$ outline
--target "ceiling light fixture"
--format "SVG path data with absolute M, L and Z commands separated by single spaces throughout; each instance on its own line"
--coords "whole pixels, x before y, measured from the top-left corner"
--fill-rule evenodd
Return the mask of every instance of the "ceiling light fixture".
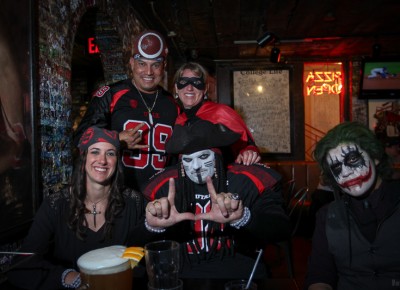
M 270 61 L 273 63 L 279 63 L 281 54 L 280 49 L 276 47 L 273 47 L 271 51 L 270 57 Z
M 274 42 L 276 40 L 276 36 L 272 33 L 268 32 L 265 32 L 261 37 L 257 39 L 257 44 L 261 47 L 263 47 L 270 43 Z

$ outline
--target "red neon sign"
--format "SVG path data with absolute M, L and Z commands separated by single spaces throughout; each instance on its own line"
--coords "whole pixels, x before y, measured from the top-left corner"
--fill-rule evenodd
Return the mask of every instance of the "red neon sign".
M 314 95 L 331 94 L 337 95 L 341 93 L 343 87 L 342 82 L 342 76 L 341 72 L 334 71 L 310 71 L 307 76 L 305 81 L 306 89 L 306 96 Z
M 95 38 L 93 37 L 89 37 L 88 40 L 88 53 L 91 54 L 96 54 L 100 52 L 98 47 L 96 43 L 95 42 Z

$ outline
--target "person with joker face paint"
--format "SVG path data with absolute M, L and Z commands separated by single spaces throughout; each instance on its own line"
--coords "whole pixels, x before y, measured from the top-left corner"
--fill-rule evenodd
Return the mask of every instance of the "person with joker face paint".
M 335 201 L 320 209 L 317 214 L 315 230 L 313 235 L 312 248 L 305 285 L 305 289 L 313 290 L 328 289 L 398 289 L 400 284 L 400 252 L 398 248 L 398 242 L 400 238 L 400 181 L 391 179 L 392 171 L 388 157 L 382 144 L 370 129 L 363 125 L 356 122 L 345 122 L 331 129 L 317 144 L 313 154 L 321 169 L 324 182 L 330 185 L 335 191 Z
M 222 125 L 199 119 L 184 126 L 175 126 L 171 139 L 166 144 L 167 153 L 179 154 L 179 163 L 166 169 L 152 178 L 143 193 L 149 201 L 146 208 L 146 226 L 149 231 L 158 232 L 162 238 L 178 240 L 182 245 L 184 259 L 180 274 L 180 278 L 206 278 L 247 279 L 255 263 L 256 249 L 263 248 L 269 242 L 287 239 L 290 234 L 290 222 L 282 207 L 281 185 L 280 187 L 281 176 L 272 169 L 260 164 L 246 165 L 234 163 L 224 168 L 220 147 L 228 146 L 237 140 L 240 135 Z M 265 278 L 268 274 L 262 262 L 257 268 L 255 278 Z
M 343 192 L 355 197 L 361 196 L 368 192 L 377 180 L 376 177 L 375 161 L 371 160 L 367 152 L 361 149 L 354 143 L 343 143 L 330 150 L 327 155 L 327 161 L 330 167 L 331 172 L 337 183 Z

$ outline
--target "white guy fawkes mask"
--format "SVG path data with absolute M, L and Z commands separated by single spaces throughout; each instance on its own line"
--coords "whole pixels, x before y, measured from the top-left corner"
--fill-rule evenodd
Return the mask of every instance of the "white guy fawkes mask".
M 335 148 L 330 150 L 327 155 L 326 159 L 330 167 L 330 169 L 336 181 L 344 192 L 354 197 L 360 196 L 367 192 L 375 182 L 376 176 L 376 170 L 374 161 L 370 157 L 368 153 L 360 148 L 355 143 L 344 143 L 339 145 Z
M 182 154 L 182 162 L 186 175 L 194 182 L 198 184 L 202 184 L 206 183 L 206 176 L 214 176 L 215 154 L 212 150 L 207 149 L 207 150 L 198 151 L 194 153 L 190 154 Z

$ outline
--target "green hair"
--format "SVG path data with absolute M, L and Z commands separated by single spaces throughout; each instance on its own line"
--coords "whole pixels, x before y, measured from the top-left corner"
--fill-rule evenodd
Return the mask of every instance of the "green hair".
M 379 141 L 371 130 L 362 124 L 355 122 L 345 122 L 336 126 L 327 132 L 327 134 L 317 143 L 314 151 L 313 152 L 313 157 L 318 164 L 322 172 L 322 176 L 323 180 L 332 186 L 337 187 L 335 180 L 331 172 L 330 167 L 326 159 L 327 154 L 330 150 L 335 148 L 339 145 L 345 143 L 354 143 L 367 152 L 372 160 L 378 160 L 377 173 L 382 179 L 389 179 L 392 172 L 388 157 L 381 142 Z

